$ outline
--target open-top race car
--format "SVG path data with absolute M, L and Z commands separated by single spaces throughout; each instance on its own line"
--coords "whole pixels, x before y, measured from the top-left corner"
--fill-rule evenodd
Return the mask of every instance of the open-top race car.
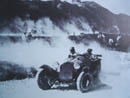
M 101 55 L 93 55 L 90 57 L 88 57 L 84 55 L 78 55 L 71 59 L 67 60 L 67 61 L 60 65 L 59 71 L 54 69 L 48 65 L 42 65 L 40 68 L 42 69 L 38 76 L 38 81 L 37 79 L 38 85 L 41 89 L 46 90 L 51 89 L 53 85 L 58 84 L 65 84 L 72 85 L 72 84 L 76 86 L 78 90 L 80 90 L 82 92 L 86 92 L 90 90 L 93 84 L 93 81 L 98 78 L 99 73 L 101 69 L 101 58 L 100 60 Z

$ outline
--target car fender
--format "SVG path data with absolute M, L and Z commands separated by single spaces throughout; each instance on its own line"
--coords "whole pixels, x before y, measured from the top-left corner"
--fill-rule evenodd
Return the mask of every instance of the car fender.
M 48 65 L 43 65 L 39 67 L 41 68 L 40 69 L 50 72 L 53 72 L 55 70 Z
M 52 68 L 48 65 L 42 65 L 40 68 L 43 70 L 40 72 L 44 71 L 49 75 L 51 75 L 56 78 L 58 77 L 58 72 Z

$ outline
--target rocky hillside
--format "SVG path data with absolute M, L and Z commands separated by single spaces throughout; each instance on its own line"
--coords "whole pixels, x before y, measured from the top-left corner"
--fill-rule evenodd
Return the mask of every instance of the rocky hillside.
M 130 16 L 128 16 L 124 14 L 120 14 L 118 15 L 111 12 L 107 9 L 94 2 L 87 1 L 76 4 L 72 4 L 67 2 L 60 2 L 59 0 L 55 1 L 31 1 L 9 0 L 2 0 L 0 4 L 0 19 L 1 23 L 0 26 L 1 28 L 6 26 L 13 21 L 16 17 L 20 17 L 23 21 L 24 20 L 30 19 L 36 21 L 41 18 L 46 17 L 47 17 L 52 20 L 52 22 L 58 26 L 62 29 L 63 23 L 70 22 L 73 18 L 77 19 L 78 18 L 82 18 L 84 22 L 88 23 L 90 27 L 91 27 L 93 31 L 96 31 L 110 33 L 120 33 L 118 32 L 125 33 L 130 33 Z M 80 21 L 78 21 L 77 20 L 76 25 L 79 29 L 84 29 L 82 26 Z

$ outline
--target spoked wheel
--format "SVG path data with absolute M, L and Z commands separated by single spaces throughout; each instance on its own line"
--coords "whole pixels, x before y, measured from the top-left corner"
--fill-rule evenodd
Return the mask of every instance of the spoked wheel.
M 81 91 L 82 92 L 86 92 L 90 90 L 92 86 L 92 81 L 93 79 L 91 74 L 83 72 L 81 72 L 77 80 L 77 84 L 76 82 L 77 86 L 77 89 Z
M 46 75 L 48 74 L 44 71 L 41 71 L 43 72 L 39 72 L 41 73 L 39 74 L 37 82 L 38 82 L 38 85 L 41 89 L 46 90 L 50 89 L 53 85 L 54 84 L 54 80 L 53 77 L 49 76 L 51 75 Z

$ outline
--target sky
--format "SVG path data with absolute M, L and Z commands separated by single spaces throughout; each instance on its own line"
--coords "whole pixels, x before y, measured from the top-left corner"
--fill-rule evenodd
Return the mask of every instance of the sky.
M 100 4 L 106 8 L 107 8 L 111 11 L 115 13 L 124 13 L 130 15 L 130 0 L 92 0 L 94 1 Z M 87 0 L 90 1 L 91 1 L 91 0 Z M 86 0 L 82 0 L 84 1 Z
M 114 13 L 119 14 L 119 13 L 123 13 L 129 15 L 130 17 L 130 0 L 80 0 L 83 1 L 94 1 L 106 8 L 108 9 Z M 63 0 L 66 1 L 72 1 L 70 0 Z

